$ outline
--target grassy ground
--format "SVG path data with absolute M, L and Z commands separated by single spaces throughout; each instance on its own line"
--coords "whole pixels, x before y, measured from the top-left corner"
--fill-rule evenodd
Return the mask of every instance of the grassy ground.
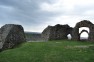
M 86 42 L 66 41 L 58 40 L 60 41 L 56 41 L 40 42 L 32 42 L 28 43 L 30 42 L 25 43 L 14 49 L 10 49 L 2 52 L 0 52 L 0 62 L 94 62 L 94 43 Z

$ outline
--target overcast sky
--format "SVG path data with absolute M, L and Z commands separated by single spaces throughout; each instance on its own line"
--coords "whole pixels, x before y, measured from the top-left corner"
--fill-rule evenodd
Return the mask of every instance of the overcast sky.
M 80 21 L 85 19 L 86 20 L 90 20 L 93 24 L 94 22 L 94 0 L 0 0 L 0 27 L 4 25 L 5 24 L 21 24 L 24 28 L 25 31 L 40 32 L 42 32 L 44 28 L 45 28 L 49 25 L 53 25 L 52 26 L 56 24 L 68 24 L 73 27 L 74 27 L 76 23 Z

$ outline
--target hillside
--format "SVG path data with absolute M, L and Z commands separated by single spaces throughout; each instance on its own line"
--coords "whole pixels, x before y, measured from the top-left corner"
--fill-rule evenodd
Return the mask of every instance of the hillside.
M 41 40 L 41 33 L 37 32 L 25 32 L 26 37 L 26 41 L 37 41 Z
M 41 42 L 28 42 L 24 43 L 18 47 L 14 49 L 4 50 L 6 51 L 0 52 L 0 62 L 94 62 L 94 43 L 90 42 L 83 42 L 71 41 L 67 41 L 57 40 L 59 41 L 55 41 Z

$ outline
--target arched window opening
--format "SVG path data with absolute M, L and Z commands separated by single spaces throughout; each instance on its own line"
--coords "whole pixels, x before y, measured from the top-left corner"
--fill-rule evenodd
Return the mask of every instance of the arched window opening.
M 80 35 L 80 40 L 87 40 L 89 36 L 87 32 L 82 32 Z
M 90 30 L 88 27 L 80 27 L 79 29 L 79 33 L 83 30 L 89 31 L 88 32 L 89 34 Z
M 68 40 L 71 40 L 72 38 L 71 34 L 68 34 L 67 36 Z
M 90 29 L 87 27 L 81 27 L 80 29 L 79 27 L 79 32 L 80 40 L 88 40 Z

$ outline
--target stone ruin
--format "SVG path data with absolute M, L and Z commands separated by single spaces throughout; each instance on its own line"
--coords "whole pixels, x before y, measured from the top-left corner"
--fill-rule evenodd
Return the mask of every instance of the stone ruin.
M 42 33 L 42 36 L 43 40 L 62 40 L 60 39 L 64 40 L 62 39 L 68 39 L 67 36 L 69 34 L 70 34 L 72 38 L 71 39 L 71 40 L 75 40 L 80 41 L 80 36 L 82 33 L 83 32 L 87 32 L 89 36 L 88 39 L 88 41 L 94 41 L 94 24 L 87 20 L 83 20 L 83 21 L 78 22 L 74 28 L 73 28 L 68 25 L 60 25 L 58 24 L 54 26 L 49 26 L 45 29 L 44 30 Z M 80 34 L 79 31 L 80 26 L 81 27 L 88 27 L 90 31 L 91 32 L 85 31 L 87 30 L 82 30 Z
M 89 36 L 88 39 L 88 41 L 94 41 L 94 24 L 87 20 L 83 20 L 83 21 L 77 23 L 72 32 L 72 39 L 75 40 L 79 41 L 80 39 L 80 37 L 79 28 L 84 27 L 88 27 L 90 31 L 89 33 L 87 32 Z M 83 31 L 85 31 L 84 29 Z
M 42 33 L 42 36 L 43 40 L 54 40 L 67 39 L 67 35 L 72 33 L 72 29 L 74 29 L 68 25 L 62 25 L 58 24 L 54 26 L 49 26 L 45 29 L 44 30 Z M 62 32 L 63 32 L 63 33 L 62 34 Z
M 19 44 L 26 41 L 23 27 L 20 25 L 11 24 L 7 24 L 3 26 L 0 28 L 0 49 L 1 51 L 6 49 L 13 48 Z

